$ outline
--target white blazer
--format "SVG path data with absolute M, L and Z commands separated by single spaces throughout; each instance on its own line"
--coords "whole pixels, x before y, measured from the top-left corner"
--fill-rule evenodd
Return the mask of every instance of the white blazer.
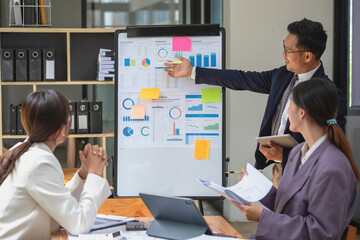
M 91 228 L 95 220 L 97 211 L 100 206 L 111 193 L 107 180 L 94 174 L 88 174 L 87 179 L 82 181 L 77 172 L 69 183 L 64 187 L 64 177 L 62 169 L 59 162 L 47 145 L 43 143 L 35 143 L 17 160 L 15 168 L 0 186 L 0 239 L 51 239 L 51 231 L 58 230 L 60 225 L 72 234 L 87 233 Z

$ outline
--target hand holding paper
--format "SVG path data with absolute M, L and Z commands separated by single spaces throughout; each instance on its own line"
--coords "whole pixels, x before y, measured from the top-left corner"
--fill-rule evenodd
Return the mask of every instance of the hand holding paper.
M 246 169 L 248 174 L 243 176 L 242 180 L 237 184 L 230 187 L 223 187 L 209 181 L 205 180 L 198 179 L 199 182 L 228 199 L 233 200 L 241 204 L 249 204 L 252 202 L 256 202 L 260 200 L 265 197 L 270 190 L 272 186 L 272 182 L 268 179 L 261 173 L 251 165 L 248 162 Z

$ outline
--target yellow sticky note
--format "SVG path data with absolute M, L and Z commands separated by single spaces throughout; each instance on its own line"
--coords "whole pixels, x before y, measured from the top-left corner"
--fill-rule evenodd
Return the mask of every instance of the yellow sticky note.
M 143 105 L 133 105 L 131 108 L 130 114 L 130 118 L 133 119 L 144 119 L 145 117 L 145 106 Z
M 142 90 L 141 88 L 140 95 L 140 99 L 158 99 L 160 94 L 160 89 L 158 88 L 143 88 Z
M 204 159 L 208 160 L 209 158 L 210 144 L 210 140 L 206 140 L 196 139 L 195 146 L 195 159 Z
M 206 103 L 209 102 L 221 102 L 221 88 L 203 88 L 202 90 L 201 88 L 202 102 Z

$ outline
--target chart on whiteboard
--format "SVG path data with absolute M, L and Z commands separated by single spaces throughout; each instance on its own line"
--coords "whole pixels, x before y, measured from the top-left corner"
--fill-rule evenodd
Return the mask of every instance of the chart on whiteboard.
M 118 42 L 119 49 L 118 68 L 119 90 L 122 92 L 136 92 L 140 88 L 161 88 L 161 90 L 166 92 L 170 91 L 183 91 L 199 89 L 204 85 L 195 85 L 194 80 L 187 78 L 171 78 L 164 71 L 165 66 L 164 63 L 173 60 L 179 59 L 179 56 L 189 59 L 192 65 L 198 67 L 203 67 L 220 69 L 222 61 L 221 47 L 221 36 L 216 37 L 191 37 L 191 51 L 173 51 L 173 38 L 169 37 L 155 38 L 123 38 L 119 37 Z
M 174 51 L 174 38 L 170 37 L 127 38 L 126 34 L 122 38 L 120 33 L 118 40 L 118 137 L 118 144 L 120 148 L 150 148 L 154 147 L 169 148 L 194 148 L 196 138 L 210 140 L 210 148 L 221 148 L 222 128 L 222 102 L 206 103 L 202 101 L 201 88 L 214 87 L 207 85 L 196 85 L 194 80 L 187 78 L 170 78 L 163 69 L 167 67 L 163 63 L 174 60 L 178 60 L 180 56 L 188 59 L 193 66 L 220 69 L 222 62 L 221 36 L 203 37 L 191 37 L 191 48 L 186 51 Z M 159 99 L 140 99 L 140 90 L 144 88 L 160 88 L 160 95 Z M 145 105 L 145 116 L 141 119 L 132 119 L 131 110 L 134 105 Z
M 198 93 L 192 94 L 173 93 L 161 94 L 159 99 L 148 100 L 139 98 L 139 94 L 133 93 L 128 94 L 122 94 L 119 98 L 118 111 L 119 125 L 118 129 L 119 143 L 119 147 L 134 148 L 161 147 L 180 147 L 189 148 L 194 147 L 194 139 L 204 139 L 211 140 L 211 148 L 220 148 L 221 141 L 222 117 L 222 102 L 212 103 L 202 103 L 201 97 Z M 131 119 L 130 113 L 132 105 L 144 105 L 146 109 L 144 119 Z

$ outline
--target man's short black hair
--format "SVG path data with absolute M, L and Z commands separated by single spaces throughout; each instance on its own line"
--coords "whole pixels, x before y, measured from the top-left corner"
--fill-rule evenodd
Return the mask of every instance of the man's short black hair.
M 302 20 L 293 22 L 288 25 L 287 29 L 291 34 L 295 34 L 298 39 L 297 48 L 312 52 L 315 56 L 315 58 L 319 60 L 324 51 L 326 47 L 327 35 L 323 28 L 323 25 L 319 22 L 315 22 L 305 18 Z

